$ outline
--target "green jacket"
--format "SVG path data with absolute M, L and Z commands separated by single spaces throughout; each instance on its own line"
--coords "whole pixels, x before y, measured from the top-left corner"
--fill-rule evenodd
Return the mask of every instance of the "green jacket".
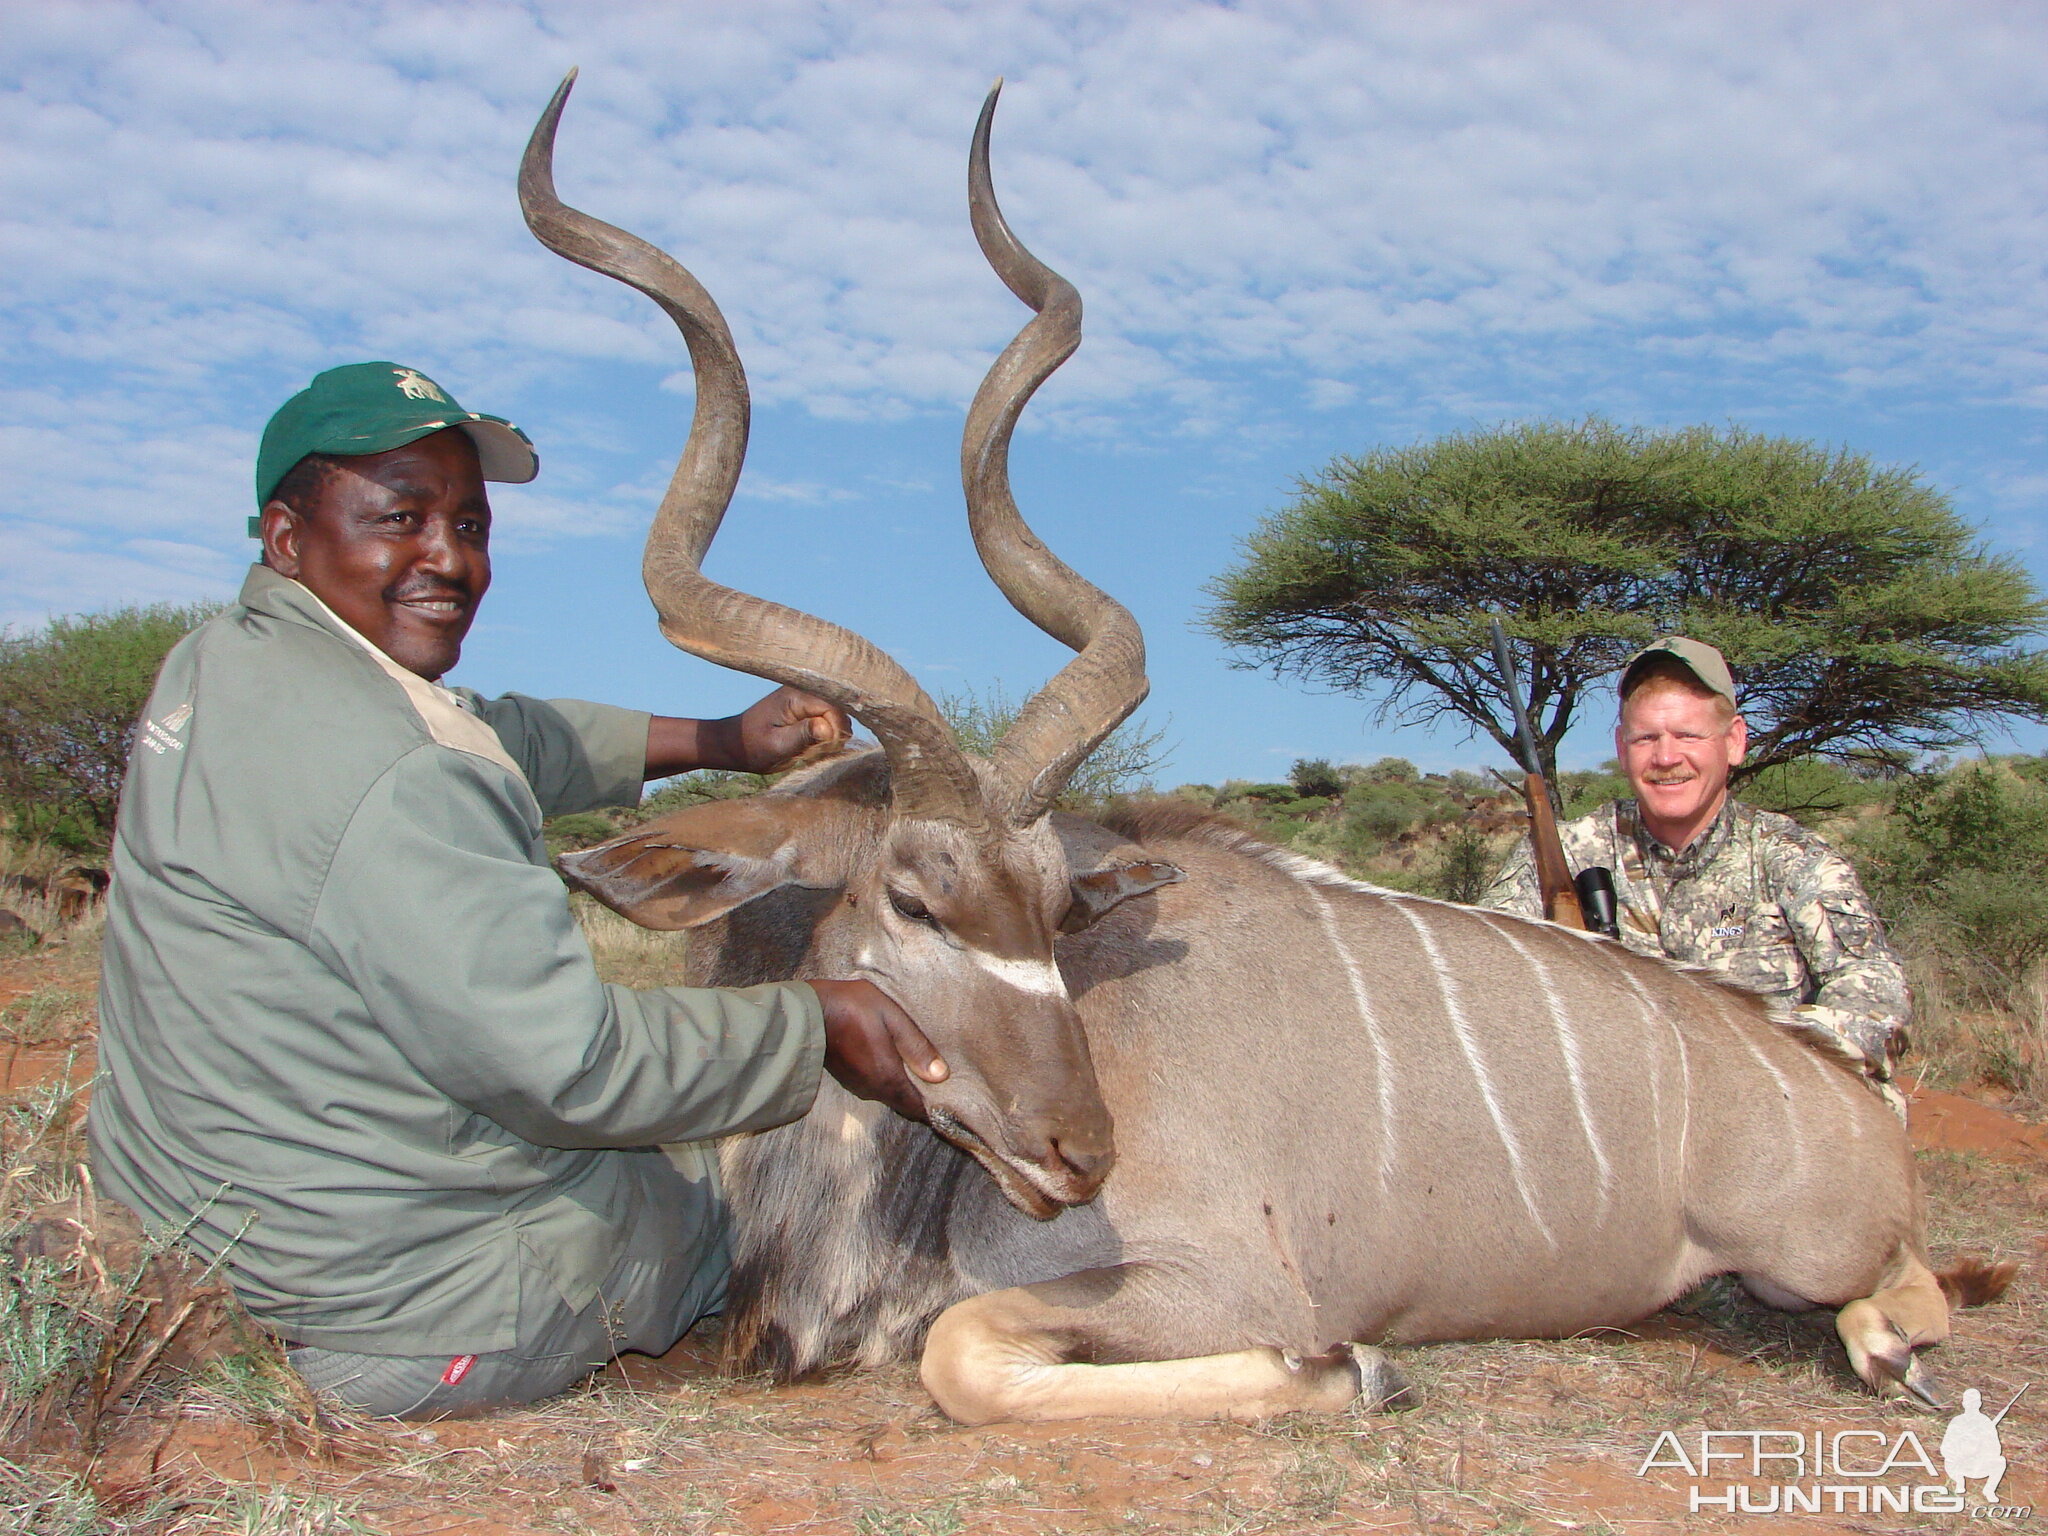
M 638 798 L 648 716 L 576 701 L 463 698 L 398 668 L 298 584 L 257 566 L 235 604 L 172 649 L 144 715 L 119 811 L 101 986 L 101 1068 L 89 1118 L 99 1187 L 225 1264 L 254 1316 L 297 1342 L 377 1353 L 479 1353 L 514 1346 L 519 1288 L 548 1284 L 573 1308 L 588 1305 L 621 1250 L 621 1230 L 647 1200 L 693 1203 L 720 1254 L 723 1211 L 711 1158 L 652 1148 L 786 1123 L 810 1107 L 823 1060 L 817 995 L 798 983 L 725 991 L 604 986 L 540 838 L 542 816 Z

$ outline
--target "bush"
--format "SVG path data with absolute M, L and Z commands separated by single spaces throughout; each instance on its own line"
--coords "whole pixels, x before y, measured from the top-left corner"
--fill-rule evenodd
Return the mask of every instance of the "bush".
M 162 604 L 52 620 L 41 632 L 23 635 L 0 633 L 0 799 L 19 833 L 78 851 L 104 845 L 110 835 L 137 720 L 169 648 L 218 610 L 218 605 L 181 606 Z
M 634 821 L 645 821 L 709 801 L 745 798 L 764 791 L 775 782 L 775 777 L 738 771 L 702 770 L 670 778 L 643 799 L 633 815 Z
M 1087 814 L 1114 799 L 1150 787 L 1151 780 L 1172 756 L 1163 730 L 1148 729 L 1148 722 L 1134 717 L 1123 722 L 1076 769 L 1054 807 Z M 1023 701 L 1011 698 L 1000 681 L 984 692 L 969 690 L 941 697 L 937 702 L 963 750 L 986 758 L 1023 709 Z
M 1360 775 L 1361 782 L 1371 784 L 1394 783 L 1416 783 L 1420 777 L 1419 771 L 1413 763 L 1404 758 L 1388 756 L 1378 760 L 1364 769 Z
M 1836 764 L 1809 758 L 1764 769 L 1740 789 L 1741 799 L 1755 807 L 1788 815 L 1808 826 L 1887 798 L 1883 785 L 1854 774 Z
M 2040 872 L 2048 866 L 2048 785 L 2001 762 L 1989 761 L 1909 780 L 1899 788 L 1892 816 L 1858 835 L 1865 875 L 1881 907 L 1902 925 L 1917 923 L 1950 930 L 1958 954 L 1966 949 L 1987 972 L 1992 992 L 2004 993 L 2048 955 L 2048 895 Z
M 1432 870 L 1428 893 L 1445 900 L 1471 905 L 1478 902 L 1494 879 L 1500 861 L 1489 839 L 1475 827 L 1460 824 L 1444 839 Z
M 1338 769 L 1326 759 L 1297 759 L 1290 770 L 1289 781 L 1300 798 L 1321 797 L 1331 800 L 1342 796 L 1346 787 Z
M 1574 770 L 1559 773 L 1556 787 L 1563 804 L 1564 820 L 1576 819 L 1590 813 L 1604 803 L 1633 796 L 1633 790 L 1625 776 L 1617 771 L 1604 769 L 1599 771 Z
M 543 834 L 549 853 L 554 856 L 594 846 L 615 836 L 620 829 L 611 818 L 599 812 L 575 812 L 552 818 L 544 823 Z
M 1977 1078 L 2036 1093 L 2048 1068 L 2048 895 L 2039 872 L 2048 865 L 2048 783 L 2043 783 L 2034 759 L 1989 760 L 1910 777 L 1899 785 L 1892 814 L 1860 825 L 1848 844 L 1906 962 L 1916 997 L 1915 1039 L 1931 1067 L 1945 1079 L 1964 1082 Z
M 1445 819 L 1453 812 L 1443 798 L 1414 783 L 1379 779 L 1353 790 L 1345 800 L 1345 823 L 1346 841 L 1356 854 L 1368 855 L 1386 847 L 1411 828 L 1430 821 Z
M 1292 784 L 1280 783 L 1254 783 L 1238 780 L 1227 781 L 1217 792 L 1216 803 L 1219 807 L 1228 805 L 1232 801 L 1250 801 L 1267 806 L 1279 806 L 1289 804 L 1298 797 Z

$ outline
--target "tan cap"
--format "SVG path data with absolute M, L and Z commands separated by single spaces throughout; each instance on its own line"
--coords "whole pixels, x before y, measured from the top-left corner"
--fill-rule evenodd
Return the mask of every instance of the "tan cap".
M 1630 691 L 1632 679 L 1641 664 L 1654 657 L 1667 655 L 1678 661 L 1712 692 L 1724 697 L 1733 705 L 1738 705 L 1732 673 L 1720 651 L 1703 642 L 1679 635 L 1667 635 L 1657 639 L 1630 659 L 1623 671 L 1618 692 L 1625 699 Z

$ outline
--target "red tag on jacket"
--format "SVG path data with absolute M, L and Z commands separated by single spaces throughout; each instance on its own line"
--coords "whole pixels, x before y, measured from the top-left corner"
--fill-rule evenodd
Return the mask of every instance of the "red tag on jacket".
M 478 1357 L 472 1353 L 451 1358 L 441 1377 L 442 1384 L 451 1386 L 459 1383 L 467 1374 Z

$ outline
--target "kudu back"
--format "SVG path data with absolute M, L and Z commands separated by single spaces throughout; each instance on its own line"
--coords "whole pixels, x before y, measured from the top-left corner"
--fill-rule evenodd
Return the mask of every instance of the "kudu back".
M 1049 811 L 1069 772 L 1143 697 L 1143 647 L 1128 614 L 1053 557 L 1022 522 L 1007 490 L 1008 437 L 1028 397 L 1079 341 L 1079 297 L 1016 242 L 997 209 L 987 170 L 992 91 L 970 153 L 970 210 L 984 254 L 1037 315 L 992 369 L 970 412 L 962 461 L 971 527 L 989 574 L 1019 610 L 1079 653 L 1029 704 L 990 762 L 963 754 L 915 681 L 868 643 L 820 620 L 709 584 L 698 569 L 738 475 L 746 418 L 744 376 L 710 296 L 661 252 L 556 203 L 546 165 L 567 82 L 537 128 L 521 182 L 530 224 L 552 248 L 647 291 L 676 319 L 690 345 L 700 392 L 690 441 L 649 540 L 646 573 L 665 634 L 691 652 L 841 701 L 882 743 L 809 769 L 754 800 L 693 807 L 562 862 L 570 880 L 638 922 L 685 931 L 694 984 L 866 975 L 904 1001 L 957 1068 L 931 1095 L 931 1131 L 825 1085 L 804 1121 L 723 1146 L 736 1239 L 727 1352 L 733 1365 L 788 1374 L 899 1357 L 923 1344 L 923 1380 L 960 1420 L 1166 1414 L 1249 1417 L 1394 1397 L 1402 1385 L 1377 1343 L 1491 1336 L 1555 1336 L 1639 1319 L 1708 1274 L 1733 1271 L 1773 1305 L 1833 1305 L 1855 1370 L 1877 1391 L 1929 1393 L 1916 1350 L 1947 1335 L 1947 1297 L 1926 1262 L 1917 1185 L 1903 1128 L 1846 1063 L 1748 993 L 1550 925 L 1361 886 L 1182 804 L 1160 804 L 1094 823 Z M 2004 1278 L 1972 1271 L 1948 1282 L 1978 1299 Z

